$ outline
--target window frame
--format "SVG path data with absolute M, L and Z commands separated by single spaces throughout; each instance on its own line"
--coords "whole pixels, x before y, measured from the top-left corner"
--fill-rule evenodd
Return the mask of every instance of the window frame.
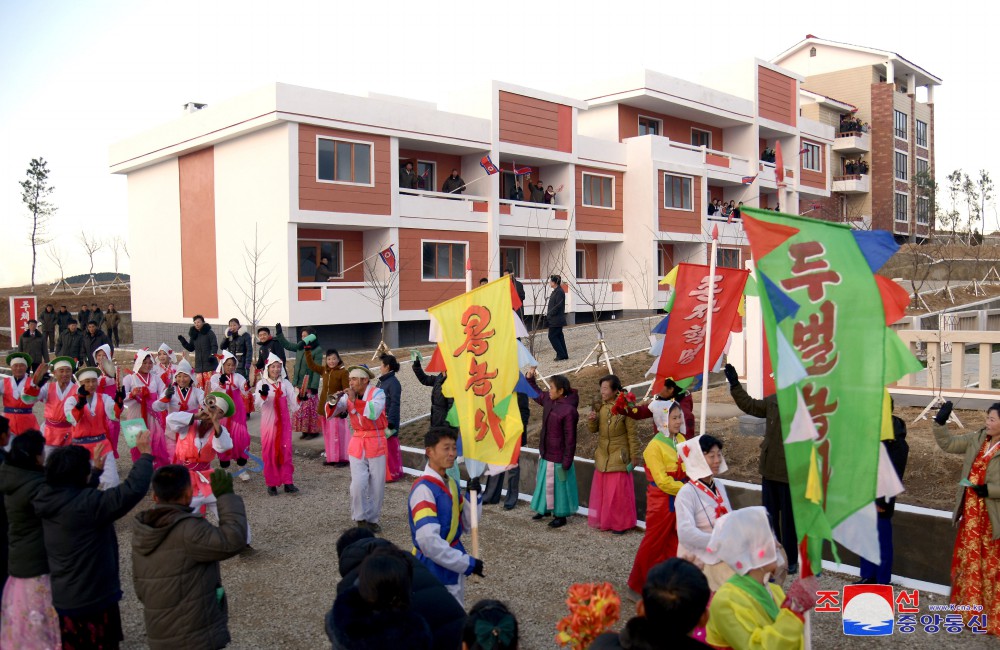
M 930 200 L 928 197 L 918 196 L 916 199 L 916 208 L 915 223 L 918 225 L 922 225 L 929 226 L 929 218 Z M 923 211 L 923 218 L 921 215 Z M 921 208 L 923 205 L 923 210 Z
M 667 252 L 663 247 L 662 242 L 657 242 L 657 278 L 663 278 L 673 265 L 669 263 L 673 261 L 667 259 Z
M 908 141 L 909 127 L 908 123 L 909 117 L 906 113 L 897 109 L 894 109 L 894 127 L 893 132 L 895 138 L 905 141 Z M 902 117 L 903 126 L 900 130 L 899 120 L 901 115 Z M 900 131 L 902 131 L 902 135 L 900 135 Z
M 316 168 L 315 177 L 316 182 L 320 183 L 366 187 L 374 187 L 375 172 L 374 163 L 374 141 L 357 140 L 346 138 L 317 134 L 315 145 L 316 146 L 315 157 Z M 325 140 L 333 142 L 342 142 L 357 145 L 359 144 L 368 146 L 369 150 L 369 173 L 370 179 L 368 183 L 352 181 L 335 180 L 323 179 L 319 177 L 319 159 L 320 151 L 319 146 L 320 140 Z M 352 145 L 352 179 L 354 176 L 354 148 Z M 334 156 L 336 161 L 336 152 Z
M 302 279 L 300 271 L 300 246 L 314 244 L 317 251 L 321 254 L 323 243 L 336 243 L 339 247 L 338 261 L 340 262 L 338 272 L 330 277 L 330 280 L 344 280 L 344 240 L 340 239 L 312 238 L 296 240 L 296 275 L 299 283 L 315 283 L 315 274 L 313 274 L 313 279 Z M 318 267 L 320 257 L 318 256 L 316 260 L 316 266 Z
M 822 157 L 823 149 L 821 145 L 803 140 L 802 146 L 811 150 L 803 155 L 803 159 L 802 168 L 809 171 L 821 173 L 823 172 L 823 162 Z M 815 149 L 815 159 L 818 166 L 817 168 L 807 166 L 806 161 L 813 157 L 810 153 L 812 149 Z
M 916 145 L 924 148 L 928 148 L 928 123 L 921 120 L 917 119 L 915 129 L 915 137 Z M 921 139 L 921 131 L 923 131 L 923 136 Z
M 610 179 L 611 183 L 611 206 L 599 205 L 585 202 L 585 194 L 582 187 L 581 188 L 581 205 L 585 207 L 610 210 L 616 209 L 616 177 L 612 175 L 581 171 L 581 185 L 586 187 L 586 181 L 584 177 L 588 176 L 596 178 L 606 179 Z M 593 192 L 591 187 L 591 200 L 593 200 Z
M 649 133 L 643 134 L 640 133 L 640 128 L 642 125 L 642 121 L 645 120 L 656 124 L 656 133 L 651 135 L 662 136 L 663 132 L 663 120 L 640 114 L 637 117 L 637 133 L 640 137 L 643 135 L 650 135 Z
M 503 245 L 499 246 L 500 254 L 500 260 L 501 264 L 500 269 L 500 274 L 502 275 L 506 272 L 506 267 L 503 252 L 506 249 L 514 249 L 519 251 L 518 268 L 515 269 L 515 277 L 524 277 L 524 267 L 525 263 L 526 247 L 522 246 L 514 246 Z
M 707 149 L 712 150 L 712 143 L 713 139 L 712 136 L 712 132 L 707 130 L 695 127 L 691 127 L 690 140 L 691 146 L 695 146 L 699 147 L 703 145 L 697 144 L 699 145 L 694 144 L 694 134 L 696 131 L 700 133 L 706 134 L 708 137 L 708 144 L 703 146 Z
M 909 206 L 908 204 L 909 194 L 907 193 L 895 191 L 894 194 L 894 209 L 893 213 L 894 219 L 894 223 L 904 223 L 909 224 Z M 903 203 L 904 209 L 903 219 L 900 219 L 899 211 L 900 197 L 903 197 L 904 201 Z
M 449 240 L 427 239 L 421 239 L 421 282 L 460 282 L 465 280 L 465 265 L 468 259 L 470 242 L 466 240 Z M 440 278 L 435 277 L 431 278 L 424 275 L 424 248 L 426 244 L 443 245 L 455 246 L 456 245 L 463 247 L 464 254 L 461 265 L 461 275 L 458 277 Z M 435 251 L 435 273 L 436 271 L 437 254 Z
M 742 251 L 736 247 L 728 247 L 718 246 L 716 254 L 716 267 L 727 268 L 742 269 Z M 720 259 L 723 253 L 729 254 L 731 253 L 735 253 L 737 262 L 736 266 L 727 266 L 720 263 Z
M 694 189 L 694 177 L 689 175 L 675 173 L 667 171 L 663 171 L 662 185 L 664 194 L 662 207 L 665 209 L 689 212 L 695 212 Z M 689 180 L 689 186 L 690 208 L 676 207 L 666 204 L 667 197 L 666 186 L 667 177 L 672 177 Z
M 577 248 L 575 258 L 575 277 L 577 280 L 584 279 L 589 279 L 587 276 L 587 267 L 586 263 L 587 259 L 587 251 L 583 248 Z M 580 274 L 581 266 L 581 259 L 582 261 L 582 274 Z
M 427 187 L 423 191 L 433 192 L 436 191 L 437 183 L 437 165 L 436 161 L 428 160 L 423 160 L 417 159 L 416 171 L 419 183 L 420 174 L 419 170 L 421 164 L 430 166 L 431 170 L 428 178 Z
M 908 152 L 907 152 L 896 149 L 894 151 L 894 171 L 893 176 L 895 180 L 909 182 L 908 156 Z M 900 156 L 902 156 L 903 166 L 900 165 Z
M 915 174 L 919 174 L 923 172 L 929 174 L 930 170 L 929 164 L 929 160 L 918 156 L 916 158 L 916 169 Z M 922 170 L 920 169 L 922 163 L 927 167 Z

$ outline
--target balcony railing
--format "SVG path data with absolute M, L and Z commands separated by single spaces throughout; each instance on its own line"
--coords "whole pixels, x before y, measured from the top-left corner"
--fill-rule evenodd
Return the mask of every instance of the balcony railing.
M 703 165 L 710 169 L 719 168 L 726 170 L 735 175 L 744 176 L 750 172 L 750 160 L 746 158 L 722 151 L 710 149 L 706 147 L 690 145 L 670 140 L 664 137 L 656 136 L 654 140 L 654 158 L 661 161 L 692 165 Z
M 400 215 L 404 217 L 425 218 L 460 219 L 467 218 L 471 212 L 488 212 L 488 197 L 473 195 L 452 194 L 430 191 L 406 189 L 399 189 L 399 205 Z
M 871 151 L 871 137 L 868 132 L 860 131 L 846 131 L 838 133 L 833 144 L 833 151 L 840 153 L 859 153 Z
M 833 177 L 832 191 L 844 193 L 866 193 L 870 191 L 870 178 L 868 174 L 851 174 Z

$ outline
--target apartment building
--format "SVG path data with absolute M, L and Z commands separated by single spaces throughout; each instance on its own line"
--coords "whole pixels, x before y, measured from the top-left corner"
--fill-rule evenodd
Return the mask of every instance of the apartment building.
M 923 241 L 934 227 L 930 213 L 930 201 L 919 180 L 924 177 L 934 178 L 934 87 L 941 84 L 940 79 L 894 52 L 830 41 L 810 35 L 772 60 L 802 76 L 804 89 L 812 100 L 803 106 L 803 114 L 835 126 L 837 131 L 830 162 L 834 169 L 831 200 L 800 206 L 815 216 L 844 221 L 864 222 L 874 228 L 892 231 L 899 241 Z
M 804 114 L 812 95 L 802 93 L 802 77 L 789 69 L 754 59 L 708 87 L 648 69 L 622 79 L 600 82 L 576 98 L 493 81 L 487 115 L 450 114 L 429 103 L 379 95 L 355 96 L 276 83 L 237 98 L 184 113 L 179 119 L 111 146 L 110 172 L 128 176 L 129 238 L 155 249 L 155 264 L 137 266 L 132 275 L 135 340 L 150 345 L 173 340 L 196 313 L 217 324 L 235 316 L 248 323 L 252 310 L 245 297 L 254 287 L 246 267 L 248 249 L 262 249 L 257 266 L 260 322 L 317 326 L 322 344 L 348 347 L 378 343 L 383 315 L 392 347 L 426 341 L 429 306 L 464 292 L 467 262 L 474 280 L 497 277 L 509 264 L 526 286 L 526 314 L 544 313 L 549 274 L 562 274 L 571 320 L 653 311 L 666 301 L 657 280 L 678 261 L 706 262 L 712 226 L 720 229 L 719 265 L 742 266 L 749 254 L 741 222 L 707 214 L 708 203 L 715 199 L 774 209 L 831 198 L 830 153 L 835 144 L 835 126 Z M 530 202 L 529 180 L 555 189 L 554 204 Z M 399 264 L 393 282 L 376 253 L 392 244 Z M 468 185 L 462 194 L 443 194 L 442 183 L 454 169 Z M 784 152 L 781 169 L 761 156 L 775 147 Z M 317 282 L 319 259 L 326 258 L 333 277 Z M 416 187 L 399 172 L 408 161 L 414 165 Z M 480 163 L 487 156 L 500 171 L 487 176 Z

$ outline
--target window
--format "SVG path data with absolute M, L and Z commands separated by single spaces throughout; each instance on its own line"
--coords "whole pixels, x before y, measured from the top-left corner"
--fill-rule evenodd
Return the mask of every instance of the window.
M 523 193 L 520 183 L 520 178 L 512 172 L 504 171 L 501 177 L 501 198 L 508 200 L 524 200 Z
M 603 176 L 586 173 L 582 173 L 582 177 L 583 193 L 582 202 L 584 206 L 595 207 L 610 208 L 614 207 L 613 177 Z
M 666 275 L 673 265 L 667 251 L 662 245 L 657 248 L 657 276 L 661 278 Z
M 661 135 L 661 121 L 657 119 L 641 116 L 638 117 L 638 136 L 649 135 Z
M 703 146 L 710 149 L 712 142 L 711 136 L 712 136 L 711 132 L 695 128 L 691 128 L 691 146 Z
M 925 225 L 929 224 L 929 199 L 926 197 L 917 197 L 916 204 L 916 224 Z
M 819 145 L 803 142 L 802 165 L 803 169 L 819 172 L 822 172 L 821 148 Z
M 576 252 L 576 261 L 575 274 L 577 279 L 584 279 L 587 277 L 586 270 L 586 251 L 579 248 Z
M 500 247 L 500 270 L 501 274 L 505 273 L 507 268 L 513 268 L 516 277 L 524 277 L 524 271 L 523 263 L 524 255 L 524 249 L 520 247 Z
M 664 208 L 684 210 L 693 210 L 693 203 L 692 188 L 693 182 L 691 177 L 664 174 Z
M 740 268 L 740 250 L 735 248 L 718 248 L 716 264 L 718 267 L 731 268 Z
M 907 114 L 897 110 L 894 113 L 894 133 L 895 137 L 905 140 L 907 139 L 908 130 L 907 125 Z
M 908 158 L 907 154 L 896 150 L 895 155 L 895 178 L 904 181 L 908 179 Z
M 436 186 L 436 167 L 435 162 L 417 161 L 418 187 L 419 190 L 430 191 L 434 191 Z
M 434 242 L 423 242 L 422 249 L 422 279 L 427 280 L 459 280 L 465 278 L 466 243 Z
M 920 120 L 916 120 L 916 142 L 917 146 L 926 147 L 928 146 L 928 124 Z
M 298 241 L 298 282 L 316 282 L 316 271 L 322 258 L 328 258 L 328 267 L 335 278 L 342 278 L 342 242 L 338 240 L 311 240 L 311 241 Z
M 929 162 L 926 160 L 920 158 L 916 158 L 916 173 L 925 178 L 929 171 Z
M 908 194 L 902 193 L 895 193 L 895 209 L 894 211 L 895 221 L 904 223 L 908 223 L 908 208 L 907 204 L 908 200 Z
M 372 165 L 372 144 L 329 139 L 320 137 L 317 142 L 317 180 L 331 182 L 371 185 L 372 181 L 371 169 Z

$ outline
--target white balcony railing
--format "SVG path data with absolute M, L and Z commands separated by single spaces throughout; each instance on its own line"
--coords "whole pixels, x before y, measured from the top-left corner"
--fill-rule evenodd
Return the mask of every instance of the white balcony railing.
M 870 133 L 859 131 L 847 131 L 849 132 L 838 133 L 833 144 L 833 151 L 839 153 L 866 153 L 871 151 L 871 138 Z
M 758 181 L 761 182 L 769 183 L 773 186 L 776 182 L 776 167 L 775 163 L 759 161 Z
M 488 197 L 474 195 L 448 194 L 439 192 L 405 189 L 399 189 L 399 204 L 400 216 L 418 218 L 457 219 L 468 219 L 471 212 L 488 212 Z
M 653 158 L 658 161 L 693 166 L 703 166 L 710 171 L 719 171 L 724 173 L 727 169 L 731 174 L 740 176 L 751 175 L 751 168 L 749 159 L 726 152 L 672 141 L 667 138 L 654 136 L 653 141 Z
M 832 192 L 849 193 L 868 193 L 870 190 L 870 176 L 866 174 L 852 174 L 854 175 L 833 176 Z

